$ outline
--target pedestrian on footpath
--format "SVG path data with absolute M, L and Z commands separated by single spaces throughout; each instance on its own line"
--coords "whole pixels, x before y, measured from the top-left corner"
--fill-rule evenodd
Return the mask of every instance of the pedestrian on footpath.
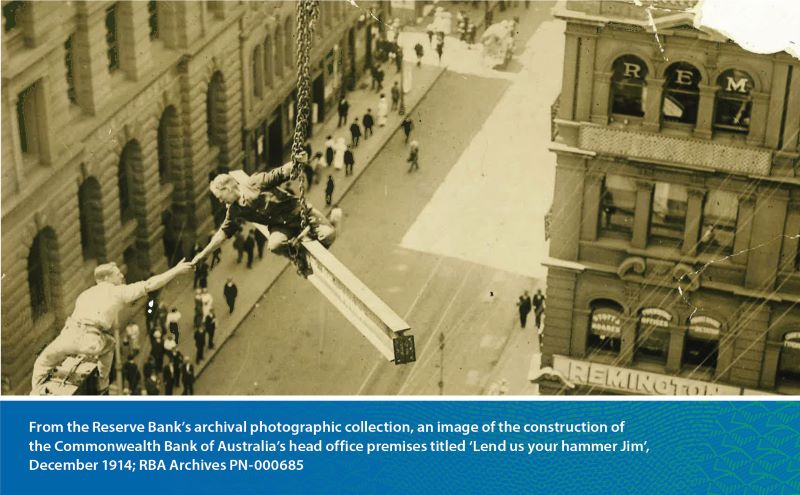
M 361 137 L 361 129 L 359 123 L 359 119 L 356 117 L 350 127 L 351 139 L 352 144 L 354 147 L 358 146 L 360 135 Z
M 193 387 L 195 380 L 195 368 L 190 359 L 187 356 L 181 369 L 183 377 L 184 385 L 183 395 L 194 395 L 194 391 Z
M 135 322 L 131 322 L 126 325 L 125 332 L 131 346 L 131 356 L 135 357 L 139 354 L 140 350 L 140 328 Z
M 198 365 L 202 361 L 204 357 L 204 353 L 206 342 L 206 336 L 203 326 L 197 327 L 194 332 L 194 339 L 196 350 L 196 357 L 195 361 Z
M 332 202 L 332 198 L 334 190 L 334 183 L 333 179 L 330 174 L 327 181 L 325 193 L 325 197 L 326 205 L 330 206 Z
M 241 230 L 236 232 L 233 243 L 234 248 L 237 252 L 237 258 L 236 262 L 237 264 L 241 263 L 243 257 L 244 251 L 245 240 L 242 234 Z
M 409 168 L 408 173 L 410 173 L 415 170 L 419 170 L 418 162 L 419 154 L 419 149 L 417 141 L 412 141 L 410 145 L 409 157 L 408 157 L 407 161 L 411 164 Z
M 141 379 L 141 374 L 132 354 L 130 355 L 123 367 L 123 375 L 127 388 L 129 391 L 130 395 L 140 395 L 140 387 L 139 383 Z
M 344 154 L 347 149 L 347 146 L 344 138 L 341 137 L 336 140 L 336 143 L 334 149 L 334 159 L 333 163 L 334 169 L 338 171 L 344 169 Z
M 162 335 L 164 335 L 167 329 L 166 324 L 166 319 L 168 312 L 167 305 L 163 302 L 159 304 L 158 309 L 157 316 L 159 327 L 161 331 Z
M 417 67 L 421 67 L 421 62 L 424 55 L 424 49 L 422 44 L 421 43 L 417 43 L 414 48 L 417 58 Z M 429 32 L 431 37 L 432 37 L 433 32 Z
M 429 41 L 429 47 L 433 47 L 433 39 L 434 33 L 432 24 L 428 26 L 426 31 Z
M 334 141 L 331 135 L 328 135 L 324 144 L 325 148 L 325 159 L 326 167 L 330 167 L 333 163 L 334 157 Z
M 247 263 L 246 265 L 248 269 L 252 268 L 255 246 L 255 237 L 254 232 L 255 231 L 251 230 L 244 242 L 244 249 L 247 255 Z
M 378 80 L 377 67 L 374 65 L 370 65 L 370 68 L 369 68 L 372 79 L 371 80 L 371 85 L 370 89 L 372 90 L 376 90 L 377 91 L 378 84 Z
M 347 146 L 344 155 L 345 175 L 348 176 L 353 174 L 354 160 L 354 156 L 350 146 Z
M 145 375 L 145 391 L 148 396 L 153 396 L 160 395 L 160 386 L 158 377 L 157 373 L 154 368 L 150 373 Z
M 163 345 L 162 334 L 160 331 L 155 331 L 153 337 L 151 344 L 151 354 L 150 354 L 153 359 L 154 365 L 157 372 L 161 372 L 163 368 L 164 358 L 164 349 Z
M 196 289 L 194 297 L 194 309 L 193 328 L 196 328 L 202 325 L 203 312 L 202 289 Z
M 213 309 L 213 305 L 214 299 L 207 289 L 204 289 L 201 296 L 202 304 L 202 318 L 205 318 Z
M 364 136 L 365 140 L 371 135 L 373 134 L 373 130 L 374 120 L 369 107 L 366 114 L 363 117 L 364 132 Z
M 256 229 L 254 231 L 255 241 L 259 259 L 263 259 L 264 248 L 265 248 L 267 242 L 267 238 L 261 232 Z
M 163 367 L 162 377 L 164 385 L 164 395 L 173 395 L 173 391 L 175 384 L 175 379 L 177 372 L 174 366 L 172 359 L 169 359 L 165 364 L 164 369 Z
M 413 122 L 408 114 L 406 115 L 401 123 L 401 126 L 403 129 L 405 137 L 405 143 L 408 143 L 409 137 L 411 132 L 413 128 Z
M 388 103 L 386 99 L 385 94 L 381 93 L 379 102 L 377 110 L 378 124 L 380 127 L 384 127 L 387 121 L 389 108 Z
M 395 82 L 391 89 L 391 109 L 394 110 L 398 109 L 399 102 L 400 98 L 400 91 L 399 87 L 398 82 Z
M 339 102 L 338 107 L 338 111 L 339 119 L 336 127 L 340 127 L 346 123 L 349 110 L 349 102 L 343 97 Z M 306 155 L 310 157 L 310 154 Z
M 235 308 L 235 303 L 238 293 L 238 289 L 232 278 L 228 278 L 223 290 L 224 297 L 229 308 L 229 314 L 231 314 Z
M 319 185 L 320 180 L 322 165 L 322 160 L 323 160 L 321 152 L 316 152 L 313 157 L 311 165 L 312 165 L 314 172 L 314 183 Z
M 179 342 L 179 323 L 182 317 L 181 313 L 180 313 L 176 307 L 173 307 L 170 312 L 167 316 L 167 323 L 169 331 L 174 337 L 176 343 Z
M 383 82 L 385 75 L 384 70 L 383 72 L 382 68 L 378 67 L 376 72 L 377 78 L 377 85 L 378 83 L 377 91 L 379 92 L 383 90 Z
M 213 310 L 211 310 L 205 319 L 203 324 L 207 339 L 208 349 L 214 349 L 214 338 L 216 327 L 216 318 Z
M 208 284 L 209 266 L 204 260 L 196 265 L 195 269 L 195 273 L 198 278 L 198 284 L 200 289 L 207 288 Z
M 174 387 L 180 387 L 181 385 L 182 374 L 179 372 L 184 361 L 184 355 L 178 350 L 176 346 L 171 355 L 172 360 L 174 369 L 178 371 L 174 378 Z
M 517 303 L 521 327 L 523 329 L 526 327 L 527 317 L 531 310 L 532 304 L 530 296 L 527 290 L 525 290 L 523 295 L 519 296 L 519 299 Z
M 222 253 L 221 247 L 217 247 L 213 252 L 212 254 L 212 258 L 210 263 L 209 270 L 213 269 L 216 264 L 221 263 L 221 251 Z
M 151 354 L 145 362 L 143 366 L 143 376 L 146 380 L 156 368 L 155 361 Z
M 535 314 L 535 322 L 537 329 L 541 329 L 541 320 L 545 307 L 545 297 L 542 293 L 541 289 L 537 289 L 537 292 L 534 296 L 532 302 Z
M 441 65 L 442 58 L 443 54 L 444 41 L 442 37 L 437 39 L 436 47 L 436 51 L 438 55 L 439 65 Z

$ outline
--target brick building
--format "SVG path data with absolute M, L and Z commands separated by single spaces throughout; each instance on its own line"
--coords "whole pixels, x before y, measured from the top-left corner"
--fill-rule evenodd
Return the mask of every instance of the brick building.
M 683 0 L 656 1 L 649 13 L 632 1 L 567 2 L 556 14 L 566 21 L 563 89 L 554 109 L 554 151 L 557 161 L 548 266 L 546 324 L 543 343 L 543 364 L 563 373 L 576 388 L 565 387 L 553 375 L 541 382 L 542 393 L 682 395 L 772 393 L 800 393 L 800 254 L 800 178 L 798 168 L 798 128 L 800 124 L 800 62 L 786 53 L 759 55 L 747 51 L 717 33 L 694 29 L 691 8 L 696 2 Z
M 2 373 L 5 392 L 24 392 L 34 357 L 58 332 L 77 295 L 92 283 L 96 264 L 112 260 L 124 266 L 129 280 L 139 280 L 187 254 L 196 239 L 204 242 L 214 227 L 207 186 L 209 175 L 221 165 L 253 171 L 283 161 L 294 125 L 295 63 L 295 2 L 163 1 L 34 2 L 3 1 L 2 70 Z M 313 92 L 320 119 L 332 106 L 342 87 L 351 88 L 370 59 L 376 31 L 362 1 L 358 10 L 345 2 L 322 2 L 321 19 L 312 50 Z

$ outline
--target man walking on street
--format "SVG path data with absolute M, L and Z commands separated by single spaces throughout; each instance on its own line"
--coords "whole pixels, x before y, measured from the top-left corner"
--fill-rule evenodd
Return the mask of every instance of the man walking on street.
M 132 354 L 127 360 L 123 367 L 123 374 L 126 384 L 127 389 L 131 395 L 140 395 L 139 383 L 141 378 L 141 374 Z
M 336 127 L 340 127 L 346 123 L 349 110 L 349 102 L 343 97 L 340 101 L 338 105 L 338 111 L 339 119 Z
M 541 328 L 541 318 L 543 314 L 545 306 L 545 297 L 542 293 L 541 289 L 537 289 L 537 292 L 534 296 L 532 302 L 535 314 L 535 322 L 537 329 Z
M 42 352 L 35 361 L 32 376 L 32 395 L 48 393 L 42 388 L 51 369 L 60 364 L 68 355 L 83 354 L 98 358 L 99 382 L 99 392 L 104 393 L 109 385 L 109 374 L 113 360 L 116 343 L 112 333 L 112 329 L 121 310 L 150 292 L 156 291 L 178 276 L 191 270 L 191 264 L 181 260 L 176 266 L 159 275 L 131 284 L 124 284 L 124 276 L 115 263 L 105 263 L 96 267 L 94 273 L 96 285 L 82 292 L 76 300 L 72 315 L 67 319 L 61 332 Z
M 412 141 L 410 145 L 410 149 L 409 156 L 407 160 L 411 165 L 408 171 L 410 173 L 415 170 L 419 170 L 418 162 L 419 154 L 418 145 L 417 141 Z
M 372 129 L 374 124 L 374 119 L 371 113 L 371 109 L 367 108 L 367 113 L 363 116 L 364 134 L 365 141 L 370 135 L 374 134 Z
M 214 349 L 214 338 L 216 327 L 216 319 L 213 309 L 206 317 L 203 324 L 207 338 L 208 349 Z
M 183 366 L 181 366 L 181 370 L 183 378 L 183 395 L 194 395 L 193 387 L 195 380 L 195 368 L 191 361 L 188 355 L 185 359 Z
M 334 183 L 333 179 L 331 175 L 329 175 L 326 185 L 325 196 L 326 205 L 330 206 L 332 202 L 332 197 L 334 190 Z
M 206 335 L 203 327 L 202 326 L 195 329 L 194 334 L 194 340 L 196 348 L 196 359 L 195 361 L 198 365 L 203 359 L 204 355 L 204 351 L 206 343 Z
M 354 160 L 354 156 L 350 146 L 348 146 L 344 154 L 345 175 L 348 176 L 353 174 Z
M 400 96 L 400 89 L 397 82 L 395 82 L 391 89 L 391 110 L 395 110 L 398 108 Z
M 237 231 L 234 240 L 233 244 L 234 248 L 237 252 L 237 258 L 236 262 L 237 264 L 241 263 L 244 252 L 244 247 L 245 241 L 244 237 L 241 232 L 242 231 Z
M 264 248 L 265 248 L 267 242 L 267 238 L 259 231 L 255 228 L 254 233 L 255 241 L 259 259 L 263 259 Z M 309 183 L 310 186 L 310 180 Z
M 523 295 L 519 296 L 519 299 L 517 303 L 518 308 L 521 327 L 523 329 L 526 327 L 527 317 L 531 310 L 532 306 L 531 299 L 527 290 Z
M 229 314 L 233 312 L 235 305 L 236 298 L 238 294 L 238 288 L 232 280 L 232 278 L 228 278 L 223 290 L 224 296 L 228 306 L 229 306 Z
M 405 136 L 405 143 L 408 143 L 409 137 L 411 132 L 413 128 L 413 122 L 408 114 L 406 115 L 401 123 L 401 128 L 402 126 Z
M 173 335 L 176 343 L 180 342 L 179 341 L 179 322 L 182 317 L 181 313 L 179 312 L 177 308 L 173 307 L 170 312 L 167 316 L 167 324 L 169 332 Z
M 251 231 L 245 240 L 244 249 L 247 255 L 247 269 L 252 268 L 253 258 L 254 258 L 255 242 L 255 238 L 254 231 Z
M 361 131 L 358 118 L 355 118 L 353 122 L 350 127 L 351 138 L 352 140 L 352 145 L 357 148 L 359 140 L 361 135 Z
M 421 61 L 424 55 L 424 49 L 422 44 L 418 43 L 417 43 L 414 48 L 417 58 L 417 67 L 421 67 Z M 432 37 L 432 32 L 431 35 Z

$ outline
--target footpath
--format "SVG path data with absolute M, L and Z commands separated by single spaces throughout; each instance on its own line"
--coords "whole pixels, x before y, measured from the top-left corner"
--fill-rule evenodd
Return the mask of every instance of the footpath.
M 246 268 L 246 253 L 241 263 L 236 262 L 237 254 L 230 241 L 222 246 L 222 261 L 211 270 L 208 279 L 208 290 L 214 299 L 213 305 L 217 323 L 214 341 L 215 349 L 205 349 L 203 361 L 195 364 L 195 375 L 199 377 L 225 343 L 235 332 L 237 328 L 258 304 L 270 287 L 287 268 L 293 270 L 287 260 L 265 251 L 263 259 L 259 259 L 257 253 L 251 269 Z M 373 159 L 399 129 L 403 117 L 396 111 L 390 110 L 386 127 L 373 126 L 374 134 L 365 140 L 363 134 L 358 146 L 353 149 L 355 161 L 354 171 L 351 176 L 345 176 L 343 171 L 322 167 L 320 181 L 306 192 L 306 197 L 313 206 L 327 214 L 331 209 L 325 205 L 325 183 L 329 174 L 333 176 L 335 185 L 332 204 L 336 204 L 349 190 Z M 356 116 L 360 122 L 369 107 L 376 116 L 380 93 L 370 89 L 371 76 L 367 73 L 357 84 L 357 89 L 345 95 L 349 103 L 348 123 L 337 129 L 338 115 L 335 106 L 328 112 L 331 116 L 323 123 L 315 124 L 311 140 L 312 152 L 324 151 L 324 141 L 329 134 L 335 140 L 342 136 L 349 145 L 351 141 L 349 125 Z M 184 276 L 162 289 L 158 300 L 170 309 L 174 307 L 182 314 L 178 350 L 194 362 L 196 351 L 193 335 L 194 299 L 193 276 Z M 413 86 L 405 94 L 406 113 L 412 113 L 444 71 L 442 67 L 424 64 L 419 68 L 407 57 L 406 67 L 412 71 Z M 150 345 L 145 323 L 144 308 L 131 319 L 140 327 L 140 352 L 135 361 L 141 370 L 150 353 Z M 387 63 L 382 66 L 385 74 L 383 93 L 391 104 L 390 88 L 401 77 L 394 66 Z M 230 315 L 223 294 L 223 287 L 229 277 L 239 288 L 234 310 Z M 112 394 L 118 393 L 121 376 L 112 387 Z M 425 132 L 417 125 L 411 135 Z M 345 211 L 343 224 L 346 228 L 349 212 Z M 128 322 L 120 322 L 121 335 Z M 404 46 L 404 52 L 413 51 L 413 47 Z M 175 388 L 174 395 L 180 394 L 182 389 Z

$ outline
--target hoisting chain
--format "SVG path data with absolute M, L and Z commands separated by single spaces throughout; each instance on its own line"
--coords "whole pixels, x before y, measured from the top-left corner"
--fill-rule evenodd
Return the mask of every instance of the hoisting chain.
M 319 17 L 319 0 L 297 0 L 296 51 L 297 73 L 297 103 L 296 122 L 292 145 L 292 158 L 293 162 L 292 179 L 298 179 L 300 192 L 299 196 L 301 221 L 301 232 L 307 231 L 311 239 L 316 239 L 316 230 L 311 220 L 311 212 L 305 198 L 306 183 L 304 165 L 310 161 L 311 157 L 305 154 L 304 146 L 310 124 L 310 56 L 315 24 Z M 298 246 L 294 244 L 290 251 L 290 256 L 300 272 L 304 271 L 304 262 L 301 258 Z

